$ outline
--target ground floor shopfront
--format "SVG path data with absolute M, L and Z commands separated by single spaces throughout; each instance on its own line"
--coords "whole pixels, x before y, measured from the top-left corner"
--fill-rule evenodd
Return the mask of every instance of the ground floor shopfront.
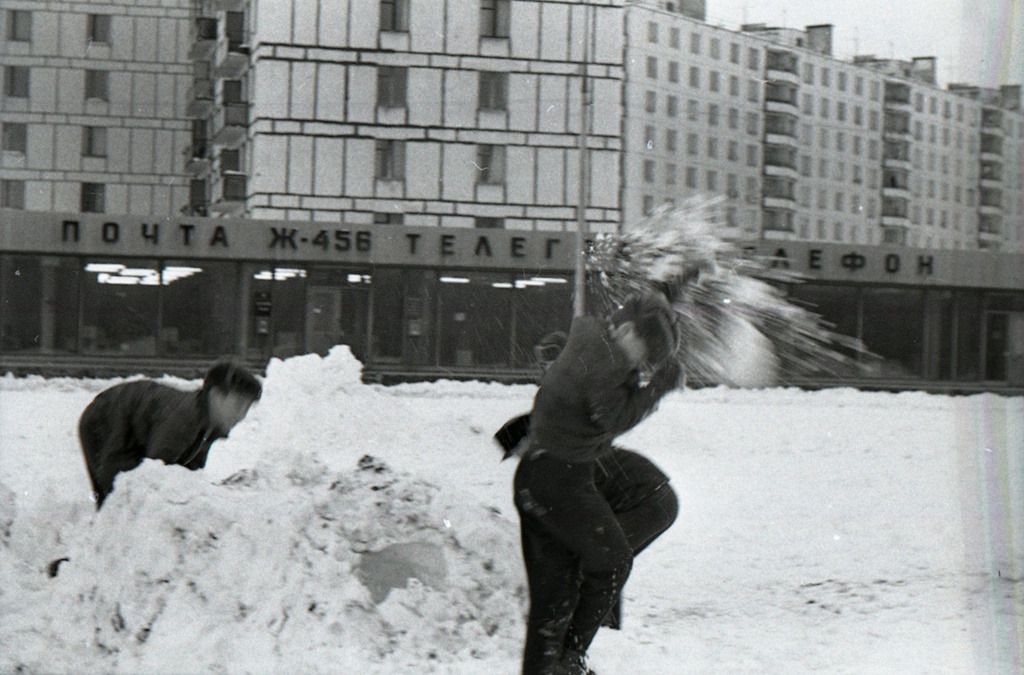
M 1 210 L 0 215 L 0 369 L 17 373 L 105 374 L 139 372 L 197 372 L 216 357 L 238 355 L 260 368 L 271 358 L 326 351 L 335 344 L 346 344 L 364 364 L 367 379 L 482 378 L 525 381 L 536 377 L 531 348 L 547 331 L 567 329 L 572 313 L 574 234 L 558 233 L 217 219 L 152 219 Z M 845 335 L 860 338 L 872 353 L 855 370 L 798 383 L 808 386 L 846 385 L 960 391 L 1024 391 L 1024 265 L 1018 256 L 946 251 L 895 251 L 874 247 L 763 242 L 750 246 L 753 253 L 773 256 L 776 267 L 801 274 L 803 282 L 786 285 L 790 297 L 809 304 Z

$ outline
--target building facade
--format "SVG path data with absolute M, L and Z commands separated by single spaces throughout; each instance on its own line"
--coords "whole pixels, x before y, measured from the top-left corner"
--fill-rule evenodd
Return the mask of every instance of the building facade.
M 771 28 L 755 23 L 734 31 L 712 26 L 661 3 L 640 3 L 627 6 L 626 32 L 627 58 L 623 185 L 624 224 L 636 223 L 657 206 L 700 194 L 719 195 L 723 200 L 721 220 L 744 235 L 770 239 L 893 245 L 917 248 L 1024 251 L 1024 176 L 1021 161 L 1024 139 L 1019 85 L 992 91 L 957 84 L 942 90 L 935 82 L 935 60 L 926 57 L 907 62 L 860 56 L 849 63 L 832 57 L 831 25 L 810 26 L 803 30 Z
M 257 217 L 436 226 L 560 230 L 575 226 L 580 172 L 579 148 L 583 62 L 591 97 L 599 103 L 588 107 L 588 221 L 595 230 L 614 230 L 620 220 L 619 179 L 622 60 L 621 8 L 609 3 L 492 0 L 396 1 L 358 4 L 334 0 L 254 0 L 250 2 L 198 4 L 199 19 L 226 27 L 206 49 L 194 51 L 198 91 L 214 100 L 191 107 L 196 136 L 193 213 L 216 212 Z M 590 27 L 591 42 L 583 41 L 583 25 Z
M 193 39 L 189 18 L 189 0 L 156 1 L 114 0 L 102 4 L 77 0 L 57 4 L 38 0 L 11 0 L 0 13 L 0 57 L 3 82 L 0 98 L 2 149 L 0 153 L 0 206 L 38 211 L 71 211 L 143 214 L 173 214 L 187 202 L 188 186 L 183 170 L 183 154 L 189 146 L 189 121 L 186 115 L 186 94 L 193 81 L 188 55 Z

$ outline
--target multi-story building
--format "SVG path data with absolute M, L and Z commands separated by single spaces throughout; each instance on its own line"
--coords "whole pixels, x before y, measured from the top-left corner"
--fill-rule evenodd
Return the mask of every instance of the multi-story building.
M 1005 86 L 996 92 L 952 84 L 946 91 L 936 86 L 934 58 L 919 58 L 908 62 L 860 57 L 849 63 L 832 57 L 831 25 L 809 26 L 805 31 L 746 24 L 739 32 L 724 30 L 655 2 L 627 8 L 627 62 L 623 187 L 624 222 L 636 222 L 658 205 L 705 193 L 724 196 L 722 221 L 740 230 L 737 236 L 931 248 L 1024 250 L 1020 155 L 1024 147 L 1019 86 Z
M 929 248 L 1024 249 L 1024 147 L 1019 86 L 988 90 L 962 85 L 936 86 L 934 58 L 907 62 L 861 57 L 845 62 L 832 56 L 831 25 L 785 30 L 752 23 L 736 31 L 706 24 L 704 0 L 679 2 L 604 0 L 384 0 L 357 4 L 339 0 L 178 0 L 173 4 L 118 1 L 101 6 L 78 0 L 57 7 L 42 0 L 20 0 L 3 14 L 3 172 L 0 205 L 36 210 L 202 215 L 557 231 L 574 228 L 582 208 L 592 232 L 628 227 L 662 204 L 697 195 L 721 195 L 723 222 L 741 237 Z M 580 163 L 581 140 L 589 150 Z
M 415 3 L 403 0 L 356 4 L 297 0 L 254 0 L 250 2 L 198 2 L 195 98 L 190 111 L 194 114 L 193 211 L 245 214 L 251 217 L 469 227 L 561 230 L 575 225 L 580 169 L 581 69 L 586 60 L 589 92 L 601 104 L 590 107 L 588 137 L 590 177 L 587 219 L 595 229 L 614 229 L 620 220 L 619 175 L 622 62 L 621 8 L 612 3 L 490 0 L 453 0 Z M 207 42 L 201 29 L 207 23 L 225 27 Z M 583 25 L 590 26 L 591 42 L 582 40 Z
M 185 112 L 185 93 L 193 79 L 187 56 L 192 42 L 188 0 L 113 0 L 100 4 L 80 0 L 56 4 L 39 0 L 12 0 L 0 12 L 0 53 L 3 84 L 0 96 L 2 147 L 0 154 L 0 206 L 41 211 L 69 211 L 144 214 L 171 214 L 187 202 L 188 187 L 182 173 L 182 155 L 189 143 L 189 122 Z

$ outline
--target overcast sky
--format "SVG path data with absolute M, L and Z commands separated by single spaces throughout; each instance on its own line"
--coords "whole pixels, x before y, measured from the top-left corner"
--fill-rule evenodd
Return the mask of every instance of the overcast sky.
M 856 54 L 873 54 L 879 57 L 907 60 L 920 56 L 935 56 L 938 60 L 938 78 L 941 85 L 957 82 L 993 87 L 1003 84 L 1024 84 L 1024 0 L 707 0 L 707 22 L 735 29 L 742 23 L 763 23 L 773 26 L 797 28 L 818 24 L 833 24 L 833 55 L 844 60 Z

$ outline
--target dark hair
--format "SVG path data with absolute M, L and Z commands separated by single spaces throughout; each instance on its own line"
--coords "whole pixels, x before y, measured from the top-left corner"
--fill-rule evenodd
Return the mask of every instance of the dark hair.
M 262 393 L 262 386 L 257 378 L 242 365 L 232 360 L 219 361 L 211 367 L 204 378 L 203 390 L 208 391 L 214 388 L 227 393 L 239 393 L 248 396 L 254 400 L 260 400 Z
M 681 338 L 674 311 L 665 296 L 660 293 L 644 293 L 629 297 L 611 316 L 611 323 L 617 326 L 628 321 L 633 322 L 637 332 L 647 347 L 649 364 L 659 364 L 674 355 L 679 348 Z
M 567 343 L 568 338 L 565 332 L 561 331 L 555 331 L 544 336 L 534 347 L 534 354 L 536 359 L 541 366 L 545 368 L 557 359 L 558 356 Z

